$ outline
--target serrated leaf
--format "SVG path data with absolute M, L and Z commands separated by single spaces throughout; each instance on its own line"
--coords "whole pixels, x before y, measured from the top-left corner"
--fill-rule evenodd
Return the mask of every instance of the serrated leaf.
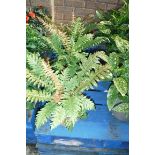
M 46 104 L 38 113 L 36 117 L 36 121 L 35 124 L 37 128 L 41 127 L 44 123 L 46 123 L 51 116 L 54 111 L 56 107 L 56 105 L 54 103 L 50 102 Z
M 55 128 L 63 123 L 66 117 L 66 113 L 64 108 L 60 106 L 56 108 L 53 113 L 51 117 L 51 121 L 52 121 L 50 125 L 51 125 L 51 130 Z
M 126 81 L 126 80 L 121 77 L 117 78 L 114 78 L 113 80 L 114 84 L 119 92 L 120 92 L 122 96 L 126 96 L 125 95 L 128 91 L 128 85 Z

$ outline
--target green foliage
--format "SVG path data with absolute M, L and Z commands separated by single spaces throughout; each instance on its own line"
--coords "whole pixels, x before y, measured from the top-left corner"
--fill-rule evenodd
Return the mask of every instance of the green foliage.
M 115 86 L 113 85 L 111 85 L 108 91 L 108 95 L 107 96 L 108 100 L 107 101 L 108 109 L 111 111 L 117 102 L 118 98 L 117 100 L 118 92 Z
M 30 102 L 26 102 L 26 109 L 31 110 L 35 108 L 34 104 L 33 104 Z
M 37 30 L 40 34 L 44 36 L 45 35 L 47 35 L 47 32 L 41 22 L 39 22 L 39 20 L 35 17 L 38 16 L 42 18 L 47 14 L 49 14 L 48 10 L 46 10 L 48 9 L 42 6 L 34 6 L 36 7 L 31 7 L 26 10 L 26 14 L 29 18 L 28 22 L 27 22 L 29 26 L 33 27 L 33 29 Z M 33 13 L 33 17 L 32 15 Z
M 126 39 L 128 38 L 129 34 L 129 26 L 128 28 L 129 20 L 129 14 L 128 7 L 129 3 L 128 5 L 128 0 L 125 0 L 123 5 L 122 6 L 122 7 L 117 10 L 111 10 L 106 13 L 102 13 L 101 11 L 97 11 L 96 14 L 96 15 L 99 19 L 102 22 L 99 22 L 100 28 L 99 26 L 99 30 L 101 27 L 101 30 L 105 28 L 106 29 L 110 29 L 112 35 L 118 35 L 123 38 Z
M 85 28 L 83 23 L 82 23 L 80 18 L 77 18 L 76 21 L 74 21 L 71 25 L 70 34 L 71 32 L 72 39 L 71 40 L 75 41 L 73 42 L 77 41 L 77 40 L 80 36 L 81 38 L 84 33 Z
M 45 123 L 49 118 L 52 121 L 51 126 L 52 129 L 59 125 L 63 125 L 70 129 L 73 127 L 77 120 L 81 118 L 85 113 L 86 115 L 87 110 L 91 110 L 94 109 L 94 103 L 89 99 L 82 95 L 82 92 L 87 89 L 88 89 L 94 85 L 100 80 L 105 78 L 109 72 L 107 71 L 107 67 L 100 64 L 89 63 L 89 66 L 85 66 L 84 63 L 87 59 L 87 61 L 92 57 L 98 61 L 98 57 L 95 55 L 91 55 L 87 58 L 81 60 L 81 64 L 78 72 L 74 76 L 70 76 L 69 72 L 70 68 L 68 67 L 58 74 L 42 59 L 38 55 L 34 54 L 27 53 L 27 58 L 28 58 L 27 62 L 27 66 L 29 66 L 27 74 L 27 79 L 34 87 L 27 89 L 27 101 L 32 103 L 40 101 L 47 102 L 45 106 L 39 112 L 36 119 L 36 126 L 39 127 Z M 36 78 L 30 78 L 29 72 L 33 73 L 33 75 L 37 75 L 38 79 Z M 51 81 L 53 85 L 49 85 L 50 82 Z M 49 82 L 49 77 L 51 78 Z M 34 86 L 38 85 L 38 87 Z M 42 88 L 39 87 L 42 86 Z M 99 57 L 99 52 L 98 55 Z
M 32 51 L 30 52 L 35 52 L 39 53 L 37 52 L 42 53 L 40 52 L 51 50 L 50 46 L 49 46 L 47 41 L 43 38 L 42 34 L 39 33 L 35 28 L 30 25 L 27 25 L 26 28 L 26 46 L 27 50 Z
M 123 40 L 120 36 L 116 36 L 115 39 L 114 37 L 115 43 L 119 51 L 126 54 L 129 50 L 129 45 L 127 40 Z
M 114 84 L 119 92 L 120 92 L 122 96 L 126 96 L 124 95 L 126 94 L 128 90 L 128 86 L 126 80 L 121 77 L 117 77 L 119 78 L 114 78 L 113 80 Z
M 44 91 L 31 90 L 27 89 L 27 95 L 26 95 L 28 103 L 29 102 L 35 102 L 35 103 L 39 101 L 40 102 L 50 101 L 51 97 L 49 93 L 48 92 L 44 90 Z
M 53 103 L 49 102 L 43 107 L 45 108 L 43 108 L 38 112 L 37 117 L 36 126 L 38 127 L 42 125 L 48 121 L 48 120 L 51 116 L 51 115 L 55 110 L 56 105 Z
M 129 109 L 128 102 L 129 104 L 128 89 L 128 85 L 129 77 L 128 79 L 129 61 L 129 42 L 128 44 L 129 36 L 129 13 L 128 8 L 129 2 L 128 0 L 124 0 L 124 3 L 119 9 L 106 12 L 107 13 L 100 11 L 96 11 L 96 15 L 94 19 L 90 22 L 94 22 L 93 23 L 87 24 L 86 32 L 93 32 L 95 36 L 107 38 L 108 42 L 105 42 L 106 48 L 107 46 L 107 51 L 102 56 L 103 59 L 109 66 L 112 76 L 111 77 L 110 75 L 108 80 L 112 82 L 111 86 L 108 91 L 108 96 L 107 103 L 109 110 L 117 111 L 118 112 L 122 111 L 126 113 L 128 113 L 128 107 Z
M 39 7 L 35 7 L 27 9 L 26 14 L 26 16 L 28 19 L 26 26 L 26 49 L 30 52 L 40 53 L 42 57 L 46 58 L 50 57 L 49 56 L 48 52 L 52 50 L 51 47 L 48 42 L 46 38 L 47 35 L 48 37 L 48 32 L 43 25 L 38 19 L 38 17 L 43 18 L 45 18 L 48 13 L 46 9 L 47 8 L 45 8 L 41 6 L 37 6 Z M 52 18 L 48 16 L 48 20 Z
M 114 111 L 121 112 L 125 112 L 126 114 L 127 115 L 128 115 L 129 109 L 129 104 L 127 103 L 123 103 L 119 104 L 113 108 Z
M 113 110 L 113 111 L 122 112 L 128 113 L 128 107 L 129 109 L 128 101 L 129 103 L 128 94 L 128 69 L 129 71 L 128 64 L 128 58 L 129 50 L 128 41 L 116 36 L 114 41 L 115 41 L 117 49 L 118 49 L 117 53 L 112 53 L 104 59 L 109 64 L 111 72 L 113 76 L 112 80 L 112 84 L 108 91 L 108 97 L 107 104 L 110 111 Z M 122 54 L 123 52 L 123 56 Z
M 101 36 L 106 38 L 110 41 L 106 42 L 105 43 L 105 44 L 107 48 L 107 53 L 109 54 L 113 52 L 117 52 L 117 50 L 118 50 L 114 40 L 115 36 L 118 36 L 126 40 L 130 39 L 129 38 L 129 19 L 128 0 L 124 0 L 124 4 L 118 9 L 107 11 L 109 12 L 96 11 L 96 15 L 91 21 L 91 23 L 86 24 L 86 32 L 93 32 L 95 36 Z
M 77 64 L 79 64 L 81 60 L 81 58 L 86 57 L 89 55 L 83 52 L 86 48 L 94 46 L 99 44 L 102 42 L 106 42 L 106 41 L 105 37 L 95 37 L 94 39 L 94 35 L 89 33 L 87 35 L 85 32 L 85 28 L 81 19 L 79 18 L 76 19 L 71 25 L 71 27 L 68 27 L 68 32 L 64 31 L 56 25 L 53 23 L 47 21 L 49 20 L 45 20 L 41 18 L 38 18 L 40 22 L 42 22 L 49 34 L 45 39 L 53 50 L 55 51 L 58 56 L 58 58 L 55 64 L 54 63 L 54 68 L 60 71 L 69 66 L 71 71 L 70 70 L 70 74 L 74 75 L 79 68 L 78 69 Z M 47 16 L 46 19 L 48 18 Z
M 98 52 L 94 54 L 87 54 L 83 52 L 84 49 L 93 45 L 98 44 L 105 39 L 101 37 L 95 37 L 91 34 L 84 34 L 85 27 L 84 27 L 82 22 L 79 18 L 75 21 L 73 23 L 67 33 L 62 31 L 62 30 L 52 23 L 45 21 L 41 18 L 38 18 L 40 22 L 42 22 L 50 35 L 44 37 L 44 40 L 46 40 L 52 49 L 56 52 L 57 56 L 57 60 L 50 62 L 44 59 L 38 54 L 35 52 L 27 52 L 27 102 L 34 104 L 39 101 L 46 102 L 45 106 L 38 112 L 36 119 L 36 126 L 40 127 L 49 120 L 51 120 L 51 129 L 55 129 L 58 125 L 62 125 L 71 130 L 74 126 L 77 120 L 85 118 L 88 110 L 93 110 L 95 107 L 93 102 L 88 98 L 82 94 L 84 90 L 86 90 L 96 85 L 98 81 L 107 79 L 111 74 L 109 65 L 102 65 L 99 60 L 104 59 L 105 54 L 102 52 Z

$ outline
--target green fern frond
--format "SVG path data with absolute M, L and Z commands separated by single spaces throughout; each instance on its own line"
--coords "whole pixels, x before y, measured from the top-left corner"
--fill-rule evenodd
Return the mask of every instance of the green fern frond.
M 78 78 L 77 76 L 73 76 L 75 77 L 71 78 L 68 82 L 64 83 L 66 91 L 69 92 L 73 90 L 77 87 L 78 87 L 79 83 Z
M 45 91 L 41 91 L 40 89 L 40 91 L 34 90 L 27 90 L 26 93 L 26 97 L 27 101 L 33 102 L 37 103 L 35 102 L 41 102 L 50 101 L 52 97 L 51 98 L 51 94 L 49 94 L 49 93 Z
M 40 54 L 31 53 L 27 52 L 26 58 L 27 62 L 27 68 L 32 70 L 32 71 L 35 75 L 40 77 L 43 76 L 44 76 L 44 72 L 42 67 L 41 64 L 42 60 L 39 55 Z
M 84 35 L 79 37 L 77 41 L 73 47 L 74 51 L 81 51 L 86 49 L 90 47 L 92 47 L 106 41 L 108 41 L 106 38 L 102 37 L 97 37 L 93 39 L 93 35 L 91 34 L 86 34 Z
M 83 35 L 83 33 L 85 30 L 84 25 L 81 20 L 81 18 L 77 18 L 72 24 L 71 27 L 71 31 L 70 29 L 71 33 L 71 40 L 75 41 L 72 43 L 75 43 L 79 37 Z
M 35 124 L 38 129 L 40 127 L 48 121 L 48 118 L 49 120 L 56 107 L 56 105 L 54 103 L 50 102 L 46 103 L 46 105 L 42 108 L 41 108 L 40 112 L 39 110 L 36 116 L 36 120 Z
M 80 61 L 86 58 L 89 54 L 87 53 L 81 52 L 83 53 L 75 52 L 73 53 L 75 57 L 78 61 Z
M 36 120 L 35 124 L 38 129 L 40 127 L 48 121 L 48 118 L 49 120 L 56 107 L 56 105 L 54 104 L 55 103 L 49 102 L 39 111 L 38 112 L 36 116 Z
M 57 127 L 58 125 L 62 125 L 64 123 L 66 116 L 65 109 L 61 106 L 60 106 L 56 108 L 55 109 L 51 117 L 51 129 L 53 129 Z
M 94 71 L 99 68 L 98 67 L 100 64 L 100 59 L 104 60 L 105 59 L 104 57 L 104 53 L 100 52 L 95 52 L 97 53 L 91 54 L 89 55 L 88 58 L 81 59 L 81 62 L 80 67 L 81 71 L 79 72 L 79 76 L 83 77 L 84 76 L 89 76 L 90 72 Z
M 43 24 L 48 31 L 53 34 L 53 33 L 59 37 L 63 44 L 66 48 L 66 50 L 67 48 L 69 52 L 71 45 L 70 39 L 65 32 L 63 32 L 57 28 L 58 27 L 53 24 L 50 24 L 46 22 L 42 19 L 39 17 L 37 17 L 39 21 Z
M 104 66 L 100 65 L 96 67 L 95 72 L 94 71 L 90 72 L 88 77 L 83 80 L 78 87 L 78 88 L 75 89 L 74 93 L 79 93 L 85 90 L 88 90 L 89 88 L 93 88 L 93 86 L 97 86 L 97 82 L 99 82 L 101 80 L 105 80 L 109 74 L 109 66 L 104 65 L 106 66 Z
M 60 76 L 60 81 L 61 79 L 64 88 L 66 92 L 70 92 L 71 91 L 76 87 L 78 86 L 78 81 L 77 76 L 73 76 L 73 78 L 70 73 L 71 72 L 70 68 L 66 68 L 62 73 Z
M 53 99 L 56 103 L 60 104 L 59 103 L 62 98 L 63 87 L 59 79 L 58 78 L 57 74 L 52 70 L 49 64 L 47 64 L 43 59 L 42 63 L 43 69 L 45 73 L 48 77 L 50 77 L 54 84 L 56 91 L 54 95 L 53 93 Z
M 65 128 L 66 126 L 69 130 L 70 129 L 74 126 L 77 121 L 79 117 L 79 114 L 81 110 L 81 105 L 80 107 L 81 103 L 79 101 L 79 97 L 77 96 L 69 96 L 66 101 L 65 99 L 62 103 L 63 108 L 65 109 L 66 117 L 64 122 Z
M 58 53 L 59 56 L 63 55 L 67 52 L 62 48 L 62 43 L 60 39 L 57 35 L 53 34 L 52 33 L 51 37 L 47 38 L 48 37 L 44 37 L 46 41 L 47 41 L 50 46 L 51 44 L 51 48 L 57 53 Z
M 26 79 L 35 86 L 39 87 L 37 88 L 43 87 L 47 87 L 48 85 L 48 83 L 37 76 L 33 74 L 30 70 L 26 69 Z
M 39 56 L 39 54 L 31 53 L 27 52 L 27 68 L 26 73 L 27 83 L 32 86 L 32 85 L 38 88 L 42 88 L 41 87 L 45 89 L 49 92 L 51 93 L 55 91 L 55 88 L 53 82 L 50 77 L 46 76 L 45 71 L 44 73 L 44 69 L 42 65 L 42 60 Z
M 79 98 L 76 96 L 69 96 L 68 99 L 64 100 L 62 104 L 63 108 L 66 109 L 66 113 L 67 117 L 72 117 L 72 115 L 76 115 L 79 116 L 77 115 L 78 111 L 82 110 L 81 109 L 79 105 Z
M 38 66 L 39 62 L 39 60 L 41 60 L 41 58 L 40 58 L 38 53 L 36 54 L 32 54 L 34 53 L 27 52 L 26 57 L 27 62 L 29 66 L 28 67 L 32 68 L 36 68 Z
M 80 100 L 82 107 L 81 105 L 82 110 L 91 110 L 95 109 L 95 105 L 92 100 L 83 95 L 80 96 Z
M 72 50 L 77 51 L 81 51 L 81 49 L 85 49 L 84 48 L 87 44 L 89 41 L 93 39 L 93 35 L 91 34 L 86 34 L 82 36 L 80 36 L 77 40 L 77 41 L 73 47 Z
M 69 81 L 70 77 L 71 79 L 69 72 L 69 68 L 64 69 L 61 73 L 61 78 L 60 76 L 61 80 L 61 81 L 65 82 L 64 83 L 68 81 Z
M 80 67 L 83 72 L 89 74 L 90 71 L 93 67 L 95 70 L 96 65 L 100 64 L 99 63 L 99 58 L 100 52 L 96 52 L 95 54 L 90 54 L 88 58 L 82 59 L 81 62 Z
M 109 60 L 108 56 L 104 53 L 106 52 L 100 51 L 102 52 L 96 52 L 95 55 L 109 64 Z
M 62 87 L 61 83 L 56 74 L 55 72 L 54 74 L 54 72 L 50 66 L 50 65 L 45 62 L 46 61 L 42 60 L 42 64 L 43 68 L 44 71 L 48 78 L 49 76 L 53 82 L 55 86 L 56 90 L 61 90 L 62 88 Z

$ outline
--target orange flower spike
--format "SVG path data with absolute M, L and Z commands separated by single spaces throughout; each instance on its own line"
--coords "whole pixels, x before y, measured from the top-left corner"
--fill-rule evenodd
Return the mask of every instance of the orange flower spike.
M 28 15 L 27 17 L 26 15 L 26 23 L 28 23 L 29 19 Z
M 34 12 L 32 11 L 31 10 L 28 14 L 31 18 L 35 18 L 36 16 Z

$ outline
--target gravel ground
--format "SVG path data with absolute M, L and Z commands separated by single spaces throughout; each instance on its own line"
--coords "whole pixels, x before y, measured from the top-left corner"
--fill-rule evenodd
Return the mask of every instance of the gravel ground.
M 27 145 L 26 148 L 26 155 L 40 155 L 38 153 L 35 145 Z

